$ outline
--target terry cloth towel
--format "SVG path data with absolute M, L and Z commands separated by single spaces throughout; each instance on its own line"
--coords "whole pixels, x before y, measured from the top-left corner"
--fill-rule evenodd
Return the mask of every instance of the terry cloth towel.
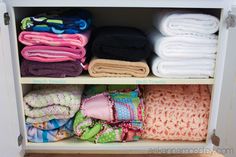
M 41 77 L 57 77 L 55 78 L 61 77 L 59 78 L 66 77 L 73 77 L 78 76 L 82 73 L 83 69 L 83 66 L 81 62 L 77 60 L 75 61 L 58 62 L 52 63 L 48 63 L 32 61 L 26 60 L 24 58 L 21 64 L 21 76 L 26 77 L 34 76 Z
M 172 140 L 195 141 L 201 141 L 206 140 L 208 128 L 208 124 L 210 107 L 210 93 L 207 85 L 154 85 L 150 86 L 145 86 L 144 95 L 145 108 L 144 129 L 142 136 L 142 138 L 146 139 L 161 140 Z
M 76 115 L 75 117 L 73 126 L 74 132 L 78 137 L 79 139 L 93 142 L 98 143 L 118 142 L 125 141 L 134 141 L 139 140 L 139 139 L 141 135 L 141 130 L 140 126 L 138 122 L 133 122 L 127 123 L 129 122 L 121 123 L 115 123 L 111 125 L 106 123 L 106 122 L 100 120 L 96 120 L 89 117 L 86 117 L 83 113 L 79 111 Z
M 154 25 L 163 35 L 168 36 L 183 35 L 194 34 L 192 35 L 199 34 L 213 34 L 217 32 L 219 28 L 219 19 L 216 17 L 211 15 L 198 13 L 190 13 L 186 11 L 164 11 L 161 13 L 157 13 L 154 17 Z
M 215 60 L 213 59 L 197 59 L 179 60 L 173 61 L 169 60 L 165 60 L 160 58 L 156 56 L 154 56 L 151 63 L 152 71 L 155 76 L 169 78 L 207 78 L 212 77 L 214 76 Z
M 149 73 L 149 68 L 146 62 L 131 62 L 118 60 L 102 59 L 93 59 L 89 64 L 88 71 L 90 75 L 90 76 L 95 77 L 146 77 Z
M 201 36 L 193 35 L 173 36 L 168 36 L 166 37 L 161 34 L 157 31 L 152 31 L 149 36 L 152 43 L 154 46 L 154 51 L 160 58 L 168 60 L 189 59 L 194 59 L 198 58 L 205 59 L 215 59 L 216 57 L 218 39 L 216 35 L 209 35 Z
M 150 44 L 147 37 L 146 36 L 142 31 L 135 28 L 127 27 L 109 26 L 111 27 L 105 27 L 99 28 L 95 32 L 95 33 L 92 45 L 92 52 L 96 57 L 106 59 L 124 60 L 127 61 L 140 61 L 144 60 L 149 57 L 150 51 L 151 53 Z
M 64 11 L 56 13 L 46 13 L 33 17 L 28 17 L 24 18 L 21 22 L 21 29 L 23 30 L 41 32 L 49 32 L 57 34 L 63 34 L 61 33 L 68 34 L 76 34 L 87 31 L 90 28 L 91 24 L 91 17 L 90 13 L 84 10 L 83 10 L 73 9 L 75 10 Z
M 62 47 L 46 46 L 27 46 L 22 49 L 21 53 L 24 58 L 28 60 L 42 62 L 55 62 L 72 61 L 79 60 L 83 63 L 85 61 L 85 57 L 86 51 L 84 47 L 80 47 L 79 49 L 75 49 L 66 47 Z
M 87 32 L 82 34 L 57 34 L 42 32 L 38 32 L 25 31 L 21 32 L 18 38 L 21 43 L 28 46 L 39 45 L 53 46 L 70 47 L 74 49 L 80 49 L 80 48 L 85 46 L 88 42 L 90 34 L 90 31 Z
M 45 130 L 35 127 L 31 124 L 26 124 L 27 133 L 27 137 L 28 141 L 36 143 L 40 143 L 53 142 L 58 141 L 63 139 L 68 138 L 74 135 L 73 130 L 73 121 L 71 118 L 68 122 L 68 119 L 67 122 L 63 125 L 59 127 L 55 127 L 55 129 L 47 130 Z M 52 122 L 50 120 L 50 123 L 54 123 L 56 121 Z
M 51 89 L 52 88 L 37 90 L 32 91 L 25 95 L 23 99 L 24 103 L 24 107 L 25 115 L 27 116 L 26 121 L 26 122 L 31 123 L 48 121 L 54 119 L 64 119 L 73 117 L 75 113 L 79 110 L 81 101 L 81 97 L 83 88 L 83 86 L 67 86 L 69 87 L 61 86 L 63 87 Z

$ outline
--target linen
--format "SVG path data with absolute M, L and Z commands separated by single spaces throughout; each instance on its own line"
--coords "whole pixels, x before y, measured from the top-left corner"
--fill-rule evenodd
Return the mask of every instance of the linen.
M 84 32 L 86 33 L 76 34 L 56 34 L 44 32 L 38 32 L 26 31 L 22 31 L 19 35 L 19 37 L 18 38 L 21 43 L 28 46 L 39 45 L 54 46 L 65 47 L 69 47 L 75 49 L 80 49 L 80 48 L 85 46 L 88 42 L 90 34 L 90 31 Z
M 171 140 L 194 141 L 201 141 L 206 140 L 208 128 L 208 124 L 210 108 L 210 93 L 207 85 L 153 85 L 151 86 L 145 86 L 144 95 L 145 110 L 144 125 L 144 130 L 142 134 L 142 138 L 146 139 L 161 140 Z
M 152 71 L 155 76 L 169 78 L 205 78 L 214 77 L 215 61 L 214 59 L 192 59 L 184 60 L 186 59 L 180 60 L 165 60 L 160 58 L 156 56 L 153 56 L 151 63 L 151 65 Z
M 154 47 L 154 52 L 161 58 L 166 60 L 191 59 L 215 59 L 216 57 L 218 38 L 216 35 L 206 35 L 202 36 L 192 35 L 170 36 L 164 36 L 158 31 L 152 31 L 149 36 L 150 39 Z
M 22 56 L 27 60 L 42 62 L 54 62 L 73 61 L 77 60 L 81 61 L 82 63 L 85 61 L 85 57 L 86 51 L 84 47 L 80 47 L 79 49 L 75 49 L 66 47 L 62 47 L 46 46 L 27 46 L 23 48 L 21 52 Z
M 23 59 L 22 63 L 21 64 L 21 76 L 26 77 L 32 76 L 43 77 L 53 77 L 57 78 L 70 77 L 75 77 L 80 75 L 85 67 L 79 60 L 73 61 L 58 62 L 52 63 L 41 62 L 31 61 Z
M 181 11 L 177 10 L 176 11 L 170 10 L 166 10 L 168 11 L 158 12 L 158 13 L 154 15 L 153 25 L 165 36 L 185 35 L 189 35 L 190 34 L 199 36 L 200 35 L 209 34 L 207 35 L 216 33 L 219 29 L 219 20 L 217 17 L 207 14 L 197 13 L 185 11 Z
M 94 59 L 89 63 L 88 70 L 90 76 L 95 77 L 146 77 L 149 73 L 149 68 L 146 62 L 131 62 L 118 60 L 102 59 Z
M 82 85 L 75 85 L 77 86 L 72 86 L 56 88 L 48 88 L 39 90 L 35 90 L 30 92 L 24 96 L 23 100 L 24 106 L 24 111 L 26 116 L 26 122 L 31 123 L 38 122 L 43 122 L 48 121 L 54 119 L 65 119 L 73 117 L 78 110 L 79 110 L 81 101 L 81 98 L 83 87 Z

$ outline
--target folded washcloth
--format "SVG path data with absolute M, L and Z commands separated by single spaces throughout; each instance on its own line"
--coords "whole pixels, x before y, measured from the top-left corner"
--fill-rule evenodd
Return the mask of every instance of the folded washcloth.
M 108 59 L 112 59 L 130 61 L 139 61 L 144 60 L 149 57 L 150 51 L 151 53 L 150 44 L 146 36 L 142 31 L 135 28 L 129 27 L 125 27 L 111 26 L 109 27 L 105 27 L 99 28 L 95 31 L 94 36 L 92 40 L 92 46 L 91 50 L 94 55 L 99 58 Z
M 24 58 L 28 60 L 42 62 L 55 62 L 72 61 L 79 60 L 83 63 L 85 60 L 85 56 L 86 52 L 85 48 L 81 47 L 79 49 L 75 49 L 66 47 L 62 47 L 46 46 L 27 46 L 22 49 L 21 53 Z
M 199 141 L 206 140 L 207 136 L 210 106 L 211 101 L 210 92 L 207 85 L 157 85 L 151 86 L 145 86 L 144 95 L 145 108 L 144 129 L 142 136 L 142 138 L 146 139 L 159 140 L 172 140 L 195 141 Z
M 54 142 L 57 141 L 67 138 L 68 138 L 74 135 L 73 128 L 73 121 L 71 118 L 68 122 L 68 119 L 67 122 L 63 125 L 54 129 L 49 130 L 45 130 L 35 127 L 31 124 L 26 124 L 27 133 L 27 137 L 28 141 L 38 143 Z
M 198 34 L 198 35 L 203 34 L 212 34 L 217 32 L 219 28 L 219 19 L 216 17 L 211 15 L 198 13 L 190 13 L 186 11 L 164 11 L 161 13 L 157 13 L 154 17 L 154 25 L 163 35 L 168 36 L 182 35 L 195 34 L 193 35 Z
M 215 59 L 216 55 L 218 39 L 216 35 L 206 35 L 202 36 L 192 35 L 172 36 L 166 36 L 168 37 L 163 36 L 160 32 L 156 31 L 152 31 L 149 36 L 151 41 L 154 46 L 154 51 L 160 58 L 168 60 L 189 59 L 197 59 L 197 58 L 201 59 L 205 58 L 206 59 Z
M 63 34 L 61 33 L 70 34 L 75 34 L 87 31 L 90 28 L 91 24 L 91 14 L 84 10 L 73 9 L 75 10 L 64 11 L 56 13 L 46 13 L 33 17 L 28 17 L 24 18 L 21 22 L 21 29 L 23 30 L 41 32 L 49 32 L 57 34 Z
M 102 59 L 93 59 L 89 64 L 88 70 L 89 74 L 93 77 L 146 77 L 149 73 L 149 68 L 146 62 L 131 62 L 118 60 Z
M 25 77 L 29 76 L 48 77 L 72 77 L 79 76 L 82 72 L 83 70 L 83 66 L 81 62 L 77 60 L 75 61 L 57 62 L 53 63 L 49 63 L 32 61 L 26 60 L 24 58 L 21 64 L 21 76 Z
M 83 88 L 83 86 L 79 85 L 81 86 L 72 86 L 64 87 L 64 86 L 56 88 L 48 88 L 39 90 L 35 90 L 30 92 L 26 95 L 23 97 L 25 115 L 27 116 L 26 121 L 26 122 L 31 123 L 38 122 L 38 123 L 51 120 L 54 119 L 62 119 L 69 118 L 73 117 L 75 113 L 79 110 L 81 101 L 81 97 Z
M 215 60 L 213 59 L 197 59 L 179 60 L 173 61 L 169 60 L 165 60 L 160 58 L 156 56 L 155 55 L 152 59 L 151 64 L 152 71 L 154 75 L 159 77 L 174 78 L 207 78 L 212 77 L 214 76 Z
M 39 45 L 53 46 L 70 47 L 76 49 L 80 49 L 80 48 L 85 46 L 88 42 L 90 34 L 90 31 L 87 32 L 82 34 L 59 34 L 61 35 L 51 33 L 41 32 L 24 31 L 22 32 L 21 32 L 18 38 L 21 43 L 28 46 Z

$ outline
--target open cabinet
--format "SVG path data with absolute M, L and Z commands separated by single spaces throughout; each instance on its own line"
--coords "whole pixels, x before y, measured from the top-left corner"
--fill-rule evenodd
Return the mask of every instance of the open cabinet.
M 212 137 L 216 136 L 215 132 L 222 85 L 226 53 L 226 48 L 228 36 L 228 29 L 234 21 L 229 12 L 231 8 L 231 1 L 219 0 L 200 0 L 196 1 L 182 0 L 120 0 L 122 1 L 112 0 L 108 1 L 104 0 L 87 0 L 82 1 L 72 0 L 65 1 L 49 0 L 51 1 L 43 0 L 33 2 L 29 0 L 9 0 L 6 2 L 7 10 L 1 10 L 1 40 L 9 41 L 7 37 L 9 30 L 10 38 L 10 44 L 8 49 L 2 50 L 9 55 L 5 57 L 9 60 L 3 60 L 11 71 L 11 76 L 5 77 L 15 85 L 10 93 L 14 93 L 12 101 L 16 98 L 16 102 L 11 102 L 16 105 L 10 107 L 15 110 L 14 119 L 19 123 L 19 127 L 15 125 L 15 130 L 20 129 L 20 134 L 17 132 L 14 133 L 14 137 L 19 140 L 20 149 L 26 152 L 47 152 L 62 153 L 66 152 L 71 153 L 118 153 L 159 153 L 164 149 L 171 154 L 173 149 L 181 149 L 181 153 L 194 153 L 194 149 L 204 152 L 206 150 L 212 150 L 213 146 Z M 204 79 L 170 79 L 154 77 L 151 73 L 147 78 L 93 78 L 87 75 L 83 75 L 78 77 L 62 78 L 30 77 L 21 77 L 20 72 L 20 52 L 21 46 L 18 42 L 17 38 L 19 33 L 20 21 L 24 17 L 36 14 L 41 12 L 53 10 L 55 7 L 60 8 L 64 7 L 71 8 L 85 8 L 94 14 L 94 22 L 97 26 L 112 25 L 117 25 L 134 26 L 145 31 L 149 30 L 152 26 L 151 17 L 162 10 L 170 8 L 200 9 L 204 12 L 213 14 L 220 19 L 220 24 L 217 55 L 216 62 L 215 74 L 214 78 Z M 23 108 L 23 96 L 30 91 L 34 84 L 112 84 L 128 84 L 151 85 L 159 84 L 163 85 L 190 84 L 203 84 L 208 85 L 211 90 L 211 102 L 210 113 L 207 137 L 206 141 L 201 142 L 161 141 L 141 140 L 137 142 L 125 143 L 97 144 L 86 142 L 82 142 L 72 138 L 53 143 L 32 143 L 27 141 L 27 137 L 25 125 L 25 118 Z M 8 78 L 14 79 L 14 82 Z M 3 29 L 5 33 L 2 33 Z M 7 65 L 6 61 L 9 61 Z M 192 152 L 187 151 L 192 150 Z

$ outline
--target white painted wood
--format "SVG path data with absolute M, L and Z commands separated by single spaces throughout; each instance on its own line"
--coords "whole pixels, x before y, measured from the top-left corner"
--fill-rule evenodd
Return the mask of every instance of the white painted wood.
M 19 135 L 20 135 L 18 118 L 17 109 L 17 105 L 15 92 L 14 81 L 14 77 L 12 68 L 11 53 L 9 38 L 9 33 L 8 26 L 4 25 L 4 22 L 3 15 L 6 11 L 6 7 L 4 3 L 0 2 L 0 75 L 1 73 L 0 80 L 0 102 L 1 106 L 0 113 L 0 124 L 2 127 L 0 137 L 1 141 L 0 143 L 0 147 L 1 157 L 18 157 L 23 156 L 23 152 L 21 147 L 18 146 L 18 144 L 17 140 Z
M 52 78 L 32 77 L 26 77 L 20 78 L 20 82 L 23 84 L 214 84 L 214 79 L 173 79 L 163 78 L 159 78 L 155 76 L 149 76 L 145 78 L 117 77 L 106 77 L 94 78 L 87 75 L 85 76 L 74 77 L 62 78 Z
M 37 6 L 44 7 L 54 6 L 59 7 L 145 7 L 164 8 L 166 7 L 171 8 L 169 7 L 178 8 L 223 8 L 228 5 L 230 4 L 230 0 L 178 0 L 65 0 L 34 0 L 32 3 L 32 0 L 8 0 L 8 2 L 11 6 L 18 7 L 27 7 L 34 6 L 39 7 Z

